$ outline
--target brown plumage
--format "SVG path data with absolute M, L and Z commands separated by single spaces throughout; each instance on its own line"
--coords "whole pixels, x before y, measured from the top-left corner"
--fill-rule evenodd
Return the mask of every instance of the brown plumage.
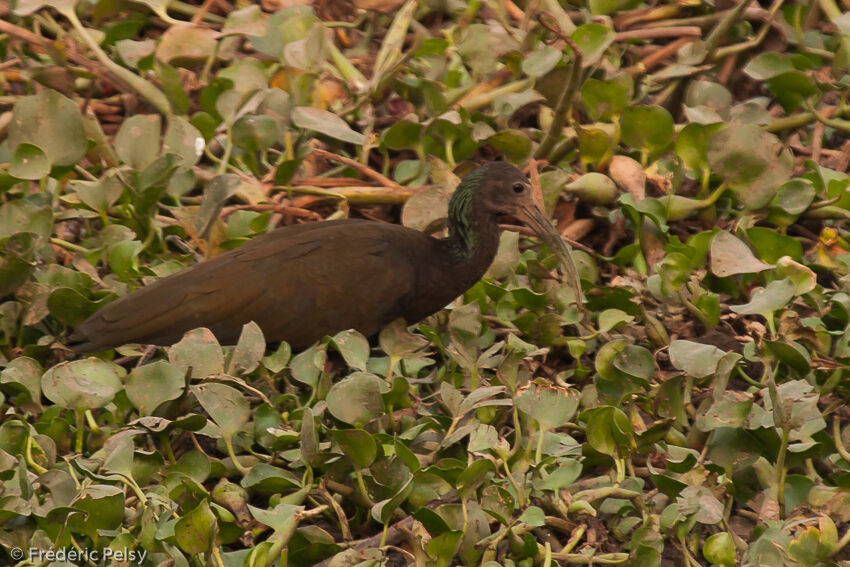
M 178 341 L 187 330 L 207 326 L 223 344 L 234 344 L 245 322 L 256 321 L 269 342 L 286 341 L 297 349 L 343 329 L 354 328 L 369 336 L 400 316 L 411 324 L 439 310 L 478 281 L 495 257 L 499 238 L 497 214 L 509 214 L 527 222 L 548 242 L 559 237 L 535 204 L 526 178 L 518 169 L 499 161 L 480 167 L 467 176 L 455 192 L 449 205 L 448 238 L 436 239 L 406 227 L 360 220 L 338 220 L 279 228 L 240 247 L 148 285 L 104 307 L 77 328 L 70 345 L 78 352 L 92 352 L 132 342 L 166 345 Z

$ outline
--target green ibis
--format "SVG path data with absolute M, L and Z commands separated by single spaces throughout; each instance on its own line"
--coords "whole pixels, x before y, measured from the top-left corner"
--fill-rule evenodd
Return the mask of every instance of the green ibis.
M 361 220 L 338 220 L 282 227 L 257 238 L 243 246 L 159 280 L 110 303 L 81 324 L 70 338 L 76 352 L 93 352 L 129 343 L 168 345 L 178 341 L 187 330 L 207 326 L 223 344 L 234 344 L 246 322 L 256 321 L 269 342 L 287 341 L 294 349 L 307 346 L 327 335 L 353 327 L 369 337 L 400 316 L 411 325 L 444 307 L 478 281 L 493 261 L 499 242 L 498 215 L 510 215 L 528 224 L 563 259 L 569 255 L 562 240 L 536 203 L 528 179 L 515 166 L 502 162 L 494 162 L 478 167 L 463 179 L 450 200 L 447 224 L 448 236 L 440 240 L 404 226 Z

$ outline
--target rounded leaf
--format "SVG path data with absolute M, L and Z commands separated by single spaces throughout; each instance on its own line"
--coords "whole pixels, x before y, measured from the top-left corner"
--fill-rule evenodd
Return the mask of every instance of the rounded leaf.
M 192 392 L 209 416 L 220 428 L 223 437 L 229 438 L 236 434 L 247 422 L 250 416 L 250 406 L 241 392 L 227 385 L 214 382 L 210 382 L 190 387 Z
M 537 384 L 530 384 L 519 391 L 515 400 L 516 406 L 519 411 L 538 422 L 543 429 L 553 429 L 568 423 L 574 416 L 579 404 L 579 395 L 577 391 L 550 384 L 543 385 Z
M 87 149 L 87 139 L 80 110 L 76 103 L 55 90 L 45 90 L 35 95 L 22 97 L 15 103 L 8 132 L 9 147 L 17 150 L 18 146 L 25 143 L 39 146 L 51 166 L 68 166 L 76 164 L 84 155 Z
M 20 179 L 36 180 L 47 176 L 50 172 L 51 168 L 49 160 L 43 150 L 38 146 L 28 143 L 21 143 L 16 148 L 13 154 L 9 167 L 9 173 L 13 176 Z
M 88 358 L 81 360 L 61 363 L 47 370 L 42 377 L 41 385 L 43 394 L 55 404 L 63 408 L 79 410 L 100 408 L 109 403 L 122 388 L 121 381 L 113 365 L 97 358 Z
M 724 231 L 720 231 L 712 238 L 710 247 L 711 263 L 711 272 L 718 277 L 725 277 L 739 274 L 760 272 L 771 268 L 771 266 L 757 259 L 748 246 L 742 241 L 730 233 Z
M 363 372 L 357 372 L 336 383 L 329 390 L 326 400 L 330 413 L 339 420 L 357 427 L 362 427 L 371 420 L 383 414 L 384 408 L 380 390 L 381 380 L 376 375 Z
M 203 500 L 198 506 L 177 520 L 174 526 L 174 537 L 182 550 L 193 555 L 207 552 L 213 544 L 217 530 L 217 521 L 206 500 Z
M 181 340 L 168 349 L 168 360 L 183 371 L 191 368 L 191 374 L 193 378 L 204 378 L 210 375 L 223 373 L 224 369 L 222 349 L 216 338 L 209 329 L 199 328 L 187 332 Z
M 132 168 L 140 170 L 153 163 L 159 154 L 161 130 L 161 119 L 159 115 L 151 114 L 147 115 L 134 115 L 122 122 L 115 139 L 115 149 L 118 156 L 121 160 Z
M 149 415 L 162 403 L 176 399 L 183 393 L 185 386 L 185 374 L 177 367 L 162 359 L 155 362 L 134 368 L 127 377 L 125 388 L 128 399 L 142 414 Z
M 618 458 L 628 454 L 631 443 L 634 437 L 634 431 L 630 421 L 624 412 L 618 408 L 611 406 L 601 406 L 583 412 L 582 417 L 586 424 L 587 443 L 595 450 L 607 455 Z
M 674 132 L 673 119 L 669 112 L 664 108 L 655 106 L 631 106 L 624 109 L 622 116 L 622 141 L 631 147 L 645 151 L 652 151 L 664 148 L 672 141 Z
M 700 378 L 714 374 L 720 360 L 726 353 L 713 345 L 703 344 L 685 340 L 677 340 L 670 343 L 670 358 L 674 367 L 683 371 L 688 375 Z
M 593 65 L 598 62 L 607 49 L 615 41 L 615 34 L 612 29 L 602 24 L 596 23 L 588 23 L 579 27 L 571 34 L 571 38 L 574 40 L 582 54 L 582 67 L 587 67 Z
M 707 159 L 713 173 L 720 175 L 731 187 L 737 200 L 748 209 L 759 208 L 767 204 L 774 196 L 779 186 L 786 182 L 790 177 L 793 165 L 793 156 L 777 137 L 757 125 L 747 124 L 740 125 L 732 124 L 710 138 L 707 154 Z

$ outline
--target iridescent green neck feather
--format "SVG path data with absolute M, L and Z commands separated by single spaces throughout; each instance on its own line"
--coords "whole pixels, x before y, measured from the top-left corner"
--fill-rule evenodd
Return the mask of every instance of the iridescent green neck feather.
M 475 228 L 473 204 L 475 193 L 485 178 L 487 171 L 487 167 L 479 167 L 465 177 L 455 190 L 449 203 L 448 216 L 449 240 L 453 253 L 459 256 L 468 257 L 472 255 L 477 244 L 477 237 Z

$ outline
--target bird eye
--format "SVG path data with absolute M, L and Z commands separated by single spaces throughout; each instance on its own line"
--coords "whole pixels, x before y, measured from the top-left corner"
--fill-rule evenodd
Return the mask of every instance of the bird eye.
M 518 194 L 523 192 L 525 189 L 525 184 L 518 182 L 514 184 L 512 188 L 514 192 Z

